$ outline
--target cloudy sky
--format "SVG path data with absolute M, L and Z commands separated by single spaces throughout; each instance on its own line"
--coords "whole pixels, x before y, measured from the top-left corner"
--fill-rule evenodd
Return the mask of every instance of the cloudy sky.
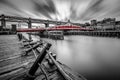
M 100 20 L 104 18 L 111 17 L 116 17 L 119 21 L 120 17 L 120 0 L 0 0 L 0 14 L 3 14 L 17 16 L 28 17 L 44 19 L 54 20 L 58 20 L 65 21 L 69 19 L 74 22 L 83 22 L 88 21 L 92 19 L 96 19 Z

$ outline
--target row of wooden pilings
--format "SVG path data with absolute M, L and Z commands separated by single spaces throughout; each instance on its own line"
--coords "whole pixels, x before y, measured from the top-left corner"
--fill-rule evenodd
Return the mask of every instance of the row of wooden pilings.
M 56 60 L 56 55 L 55 55 L 52 53 L 48 51 L 50 49 L 51 45 L 50 43 L 46 43 L 45 47 L 42 49 L 42 51 L 37 50 L 36 48 L 37 48 L 41 45 L 43 45 L 43 43 L 41 43 L 41 42 L 37 44 L 35 42 L 31 42 L 33 41 L 26 38 L 21 34 L 18 34 L 18 37 L 20 41 L 23 39 L 25 40 L 23 42 L 27 43 L 26 42 L 28 43 L 23 46 L 29 46 L 30 48 L 26 51 L 25 52 L 24 56 L 27 56 L 29 53 L 28 52 L 32 51 L 34 54 L 36 58 L 35 62 L 33 64 L 29 70 L 27 74 L 27 76 L 24 76 L 26 77 L 22 80 L 34 80 L 35 78 L 35 74 L 38 68 L 40 68 L 43 73 L 44 73 L 46 80 L 49 80 L 48 76 L 43 68 L 42 69 L 41 63 L 43 62 L 44 58 L 47 58 L 44 56 L 48 55 L 49 57 L 48 63 L 53 65 L 54 64 L 57 68 L 57 69 L 63 77 L 64 79 L 65 80 L 72 80 L 62 69 L 59 65 Z M 39 52 L 40 53 L 37 57 L 36 54 L 36 49 L 38 53 Z
M 120 31 L 69 31 L 64 34 L 66 35 L 83 35 L 92 36 L 105 37 L 113 37 L 120 38 Z
M 41 64 L 44 58 L 47 53 L 46 50 L 50 50 L 49 49 L 51 46 L 51 44 L 46 44 L 46 45 L 43 49 L 41 53 L 37 48 L 41 46 L 39 45 L 43 45 L 43 43 L 39 42 L 40 43 L 35 42 L 31 42 L 34 40 L 28 39 L 24 36 L 22 34 L 18 33 L 17 36 L 18 34 L 18 38 L 21 42 L 22 39 L 24 41 L 22 41 L 24 45 L 22 46 L 26 47 L 26 46 L 30 48 L 23 52 L 25 53 L 21 55 L 23 56 L 27 56 L 30 54 L 28 53 L 32 51 L 33 52 L 36 59 L 35 61 L 28 72 L 27 73 L 25 77 L 24 76 L 23 80 L 34 80 L 35 78 L 35 74 L 38 68 L 42 69 L 41 70 L 41 72 L 42 70 L 45 75 L 46 80 L 48 80 L 48 78 L 46 74 L 41 66 Z M 36 51 L 40 53 L 42 54 L 38 56 L 37 55 Z

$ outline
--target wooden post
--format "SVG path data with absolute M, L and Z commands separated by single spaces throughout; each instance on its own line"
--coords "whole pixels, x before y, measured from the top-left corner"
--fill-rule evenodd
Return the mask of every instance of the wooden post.
M 28 28 L 32 28 L 32 24 L 31 19 L 30 17 L 28 20 Z
M 17 28 L 16 24 L 12 24 L 12 30 L 11 28 L 12 33 L 14 33 L 15 34 L 17 30 Z
M 51 52 L 48 52 L 48 54 L 51 59 L 58 69 L 58 70 L 61 74 L 63 76 L 64 80 L 72 80 L 64 71 L 61 67 L 53 57 L 51 54 Z
M 24 80 L 34 80 L 35 78 L 35 76 L 34 76 L 36 72 L 39 67 L 39 63 L 40 65 L 41 63 L 42 62 L 44 58 L 47 53 L 47 49 L 48 51 L 51 46 L 51 44 L 47 43 L 45 47 L 43 49 L 40 54 L 37 58 L 36 60 L 30 69 L 27 75 Z

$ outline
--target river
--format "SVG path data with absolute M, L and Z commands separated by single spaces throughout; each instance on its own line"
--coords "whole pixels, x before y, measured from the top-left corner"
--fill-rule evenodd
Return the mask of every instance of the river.
M 78 36 L 64 36 L 64 40 L 55 40 L 44 38 L 41 39 L 44 40 L 52 44 L 50 51 L 57 54 L 57 60 L 58 60 L 67 65 L 73 69 L 81 74 L 89 80 L 120 80 L 120 39 L 115 38 L 97 37 L 86 36 L 82 36 L 76 35 Z M 39 38 L 37 35 L 36 38 Z

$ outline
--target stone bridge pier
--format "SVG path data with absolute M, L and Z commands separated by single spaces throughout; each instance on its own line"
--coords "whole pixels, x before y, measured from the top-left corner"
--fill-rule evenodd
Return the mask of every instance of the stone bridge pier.
M 6 25 L 5 16 L 3 15 L 1 15 L 1 22 L 0 31 L 4 29 L 5 26 L 6 28 Z

